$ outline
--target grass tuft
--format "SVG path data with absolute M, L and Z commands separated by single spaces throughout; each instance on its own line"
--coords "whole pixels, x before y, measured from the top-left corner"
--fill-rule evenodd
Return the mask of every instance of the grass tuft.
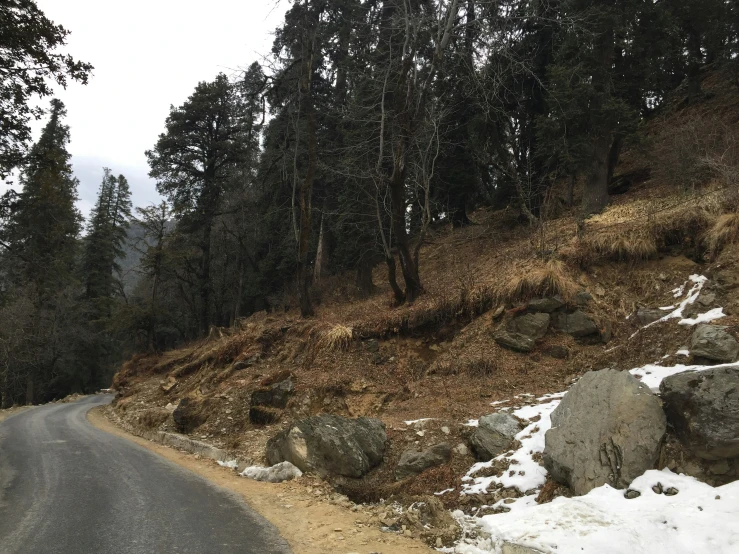
M 547 297 L 559 295 L 566 301 L 571 301 L 580 288 L 577 283 L 570 275 L 564 263 L 559 260 L 552 259 L 547 261 L 530 261 L 520 264 L 516 269 L 515 274 L 498 290 L 498 297 L 501 302 L 508 304 L 525 301 L 538 297 Z

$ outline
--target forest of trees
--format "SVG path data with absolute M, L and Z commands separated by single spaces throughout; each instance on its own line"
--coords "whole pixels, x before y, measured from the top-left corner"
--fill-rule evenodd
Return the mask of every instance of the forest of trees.
M 114 365 L 131 352 L 158 351 L 208 334 L 212 326 L 228 326 L 256 311 L 295 308 L 305 317 L 313 316 L 315 285 L 330 274 L 354 274 L 357 296 L 373 294 L 372 268 L 384 263 L 396 305 L 413 302 L 423 293 L 424 269 L 421 248 L 431 225 L 467 226 L 475 208 L 514 206 L 524 224 L 536 221 L 555 182 L 579 184 L 578 208 L 583 218 L 604 209 L 622 148 L 638 136 L 644 122 L 678 94 L 687 105 L 703 98 L 702 78 L 708 69 L 725 69 L 739 86 L 739 6 L 733 0 L 292 0 L 269 55 L 237 74 L 200 82 L 185 103 L 171 108 L 162 133 L 145 154 L 163 203 L 133 210 L 126 178 L 104 169 L 97 203 L 86 224 L 75 207 L 77 182 L 71 170 L 64 105 L 53 99 L 41 137 L 31 146 L 30 119 L 42 115 L 30 99 L 52 95 L 49 82 L 86 81 L 92 67 L 55 51 L 65 43 L 67 31 L 47 20 L 31 0 L 0 0 L 0 174 L 19 170 L 21 189 L 0 199 L 0 396 L 3 405 L 39 401 L 107 385 Z M 120 261 L 133 248 L 140 257 L 133 287 L 124 287 Z M 571 189 L 562 202 L 573 204 Z M 128 240 L 134 227 L 138 240 Z

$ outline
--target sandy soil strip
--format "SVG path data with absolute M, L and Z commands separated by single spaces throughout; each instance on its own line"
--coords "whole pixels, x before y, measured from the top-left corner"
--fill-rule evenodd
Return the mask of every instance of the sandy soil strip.
M 0 410 L 0 424 L 6 419 L 11 416 L 26 410 L 32 408 L 32 406 L 19 406 L 21 407 L 16 407 Z
M 373 553 L 384 554 L 430 553 L 434 551 L 421 542 L 407 537 L 381 532 L 362 511 L 354 512 L 329 503 L 324 499 L 318 498 L 299 483 L 291 482 L 276 484 L 264 483 L 237 476 L 233 471 L 219 466 L 211 460 L 204 460 L 132 435 L 113 424 L 98 407 L 88 412 L 88 420 L 98 428 L 131 441 L 209 480 L 215 484 L 241 495 L 251 507 L 274 525 L 289 543 L 295 554 L 369 554 Z

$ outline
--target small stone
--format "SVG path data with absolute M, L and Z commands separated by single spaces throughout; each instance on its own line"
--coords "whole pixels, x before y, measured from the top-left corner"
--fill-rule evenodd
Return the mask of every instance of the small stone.
M 342 532 L 342 528 L 336 528 L 335 527 L 334 532 Z
M 450 434 L 450 430 L 449 427 L 445 426 L 443 426 L 442 428 L 441 426 L 441 430 L 445 435 L 449 435 Z
M 466 445 L 462 443 L 459 443 L 453 450 L 459 455 L 464 456 L 468 454 L 468 449 Z
M 665 495 L 668 496 L 674 496 L 678 494 L 679 492 L 679 490 L 673 487 L 668 487 L 664 492 Z
M 662 494 L 663 490 L 661 483 L 658 483 L 652 487 L 653 492 L 656 494 Z
M 441 548 L 443 547 L 443 543 L 441 538 L 439 537 L 437 537 L 436 542 L 436 546 L 437 548 Z
M 632 489 L 628 489 L 623 496 L 627 499 L 633 499 L 638 498 L 641 494 L 640 492 Z
M 727 460 L 723 459 L 713 464 L 708 468 L 710 472 L 715 475 L 723 475 L 727 474 L 730 470 L 730 466 Z
M 716 495 L 715 498 L 715 500 L 719 500 L 721 499 L 720 495 Z

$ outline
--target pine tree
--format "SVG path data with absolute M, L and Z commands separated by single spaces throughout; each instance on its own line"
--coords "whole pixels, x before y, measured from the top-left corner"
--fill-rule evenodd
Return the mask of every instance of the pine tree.
M 66 149 L 69 139 L 69 128 L 61 122 L 66 112 L 62 103 L 55 99 L 51 104 L 51 116 L 38 141 L 31 149 L 20 178 L 22 189 L 16 201 L 9 206 L 9 220 L 4 233 L 7 250 L 5 255 L 8 260 L 9 300 L 2 310 L 24 315 L 15 319 L 15 327 L 23 330 L 12 351 L 8 369 L 25 382 L 25 401 L 31 403 L 79 380 L 73 360 L 74 336 L 79 328 L 78 307 L 74 302 L 75 276 L 74 270 L 81 217 L 75 206 L 78 182 L 72 173 L 69 154 Z
M 157 190 L 171 201 L 182 232 L 194 239 L 199 250 L 197 276 L 199 327 L 201 334 L 207 333 L 212 315 L 211 253 L 213 224 L 235 165 L 243 159 L 246 147 L 244 140 L 244 127 L 241 123 L 232 87 L 225 75 L 221 74 L 212 82 L 201 82 L 186 102 L 180 107 L 171 107 L 166 123 L 166 132 L 161 134 L 153 150 L 146 152 L 151 171 L 149 175 L 157 181 Z
M 0 178 L 4 178 L 9 171 L 22 164 L 31 139 L 30 120 L 40 118 L 44 111 L 30 101 L 35 97 L 48 97 L 53 93 L 50 81 L 66 87 L 68 79 L 86 84 L 92 68 L 90 64 L 74 60 L 71 56 L 58 53 L 56 49 L 65 45 L 69 32 L 60 25 L 56 25 L 46 17 L 33 0 L 3 0 L 0 5 L 0 98 Z

